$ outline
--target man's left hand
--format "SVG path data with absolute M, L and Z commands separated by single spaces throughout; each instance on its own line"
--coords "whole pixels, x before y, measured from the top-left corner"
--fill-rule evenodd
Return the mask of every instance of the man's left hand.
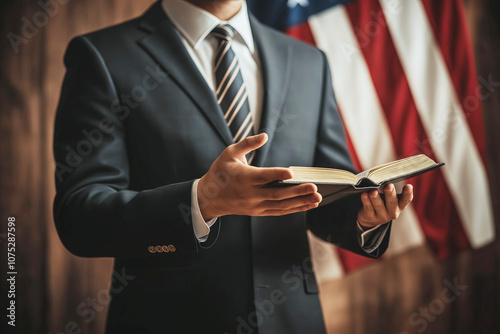
M 387 184 L 384 188 L 384 193 L 385 201 L 380 195 L 377 190 L 361 193 L 361 199 L 364 207 L 358 212 L 358 222 L 363 228 L 368 229 L 381 225 L 398 218 L 402 211 L 409 205 L 413 198 L 413 189 L 412 185 L 408 184 L 403 188 L 402 194 L 398 196 L 394 184 Z

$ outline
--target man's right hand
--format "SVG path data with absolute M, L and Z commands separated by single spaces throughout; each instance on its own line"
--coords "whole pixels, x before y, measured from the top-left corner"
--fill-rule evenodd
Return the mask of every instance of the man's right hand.
M 197 190 L 200 209 L 204 219 L 208 220 L 226 215 L 273 216 L 285 215 L 317 208 L 322 199 L 321 195 L 317 191 L 317 186 L 311 183 L 282 187 L 270 187 L 265 185 L 273 181 L 290 179 L 293 172 L 288 168 L 261 168 L 248 165 L 245 155 L 263 146 L 268 140 L 267 134 L 262 133 L 247 138 L 226 148 L 212 165 L 207 173 L 200 179 Z

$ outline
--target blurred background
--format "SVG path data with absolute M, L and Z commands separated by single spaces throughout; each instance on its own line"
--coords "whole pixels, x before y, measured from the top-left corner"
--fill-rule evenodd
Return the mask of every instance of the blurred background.
M 362 259 L 311 239 L 328 333 L 500 333 L 500 243 L 497 237 L 499 229 L 500 147 L 500 4 L 493 0 L 457 0 L 409 1 L 360 0 L 356 1 L 269 0 L 248 2 L 250 9 L 264 22 L 323 49 L 330 60 L 336 94 L 349 139 L 349 148 L 360 171 L 380 162 L 423 152 L 447 163 L 446 171 L 416 180 L 414 204 L 393 233 L 388 254 L 376 262 Z M 60 243 L 52 220 L 52 201 L 55 195 L 52 138 L 54 117 L 64 73 L 63 54 L 72 37 L 127 20 L 144 12 L 155 1 L 145 0 L 1 0 L 0 5 L 0 165 L 1 329 L 22 333 L 103 333 L 109 299 L 107 293 L 112 273 L 112 259 L 86 259 L 73 256 Z M 16 329 L 8 327 L 5 312 L 8 305 L 7 263 L 8 217 L 15 217 L 16 237 Z M 362 129 L 368 113 L 383 115 L 379 124 L 368 123 L 380 139 L 365 140 L 366 131 L 355 131 L 356 123 Z M 443 118 L 444 130 L 428 123 Z

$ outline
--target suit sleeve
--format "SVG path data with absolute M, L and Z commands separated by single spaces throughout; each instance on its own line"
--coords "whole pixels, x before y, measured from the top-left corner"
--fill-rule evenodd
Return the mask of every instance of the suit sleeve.
M 56 117 L 54 135 L 54 153 L 56 164 L 55 180 L 57 193 L 54 202 L 54 219 L 59 236 L 66 248 L 75 255 L 89 257 L 137 257 L 158 256 L 157 250 L 164 253 L 168 249 L 171 260 L 188 258 L 197 248 L 191 220 L 191 190 L 194 180 L 166 185 L 152 189 L 136 191 L 130 189 L 129 165 L 127 153 L 127 142 L 135 139 L 127 137 L 125 119 L 112 110 L 114 103 L 119 101 L 117 91 L 104 61 L 98 51 L 86 37 L 77 37 L 69 45 L 65 57 L 66 72 Z
M 383 254 L 387 248 L 390 234 L 390 223 L 381 244 L 375 251 L 368 253 L 362 249 L 358 240 L 358 233 L 356 221 L 358 212 L 362 207 L 360 196 L 356 196 L 343 199 L 308 212 L 308 228 L 316 235 L 322 239 L 332 243 L 337 246 L 364 256 L 377 258 Z M 346 146 L 345 133 L 335 100 L 330 72 L 326 56 L 321 52 L 323 64 L 323 85 L 321 119 L 319 123 L 317 143 L 315 155 L 315 166 L 349 170 L 356 173 Z

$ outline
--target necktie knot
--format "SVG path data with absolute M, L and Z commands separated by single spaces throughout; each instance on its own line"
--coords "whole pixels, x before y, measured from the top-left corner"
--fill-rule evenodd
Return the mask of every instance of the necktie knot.
M 224 40 L 231 41 L 234 35 L 234 28 L 231 26 L 227 24 L 223 24 L 219 25 L 213 29 L 212 34 L 217 38 L 222 41 Z

